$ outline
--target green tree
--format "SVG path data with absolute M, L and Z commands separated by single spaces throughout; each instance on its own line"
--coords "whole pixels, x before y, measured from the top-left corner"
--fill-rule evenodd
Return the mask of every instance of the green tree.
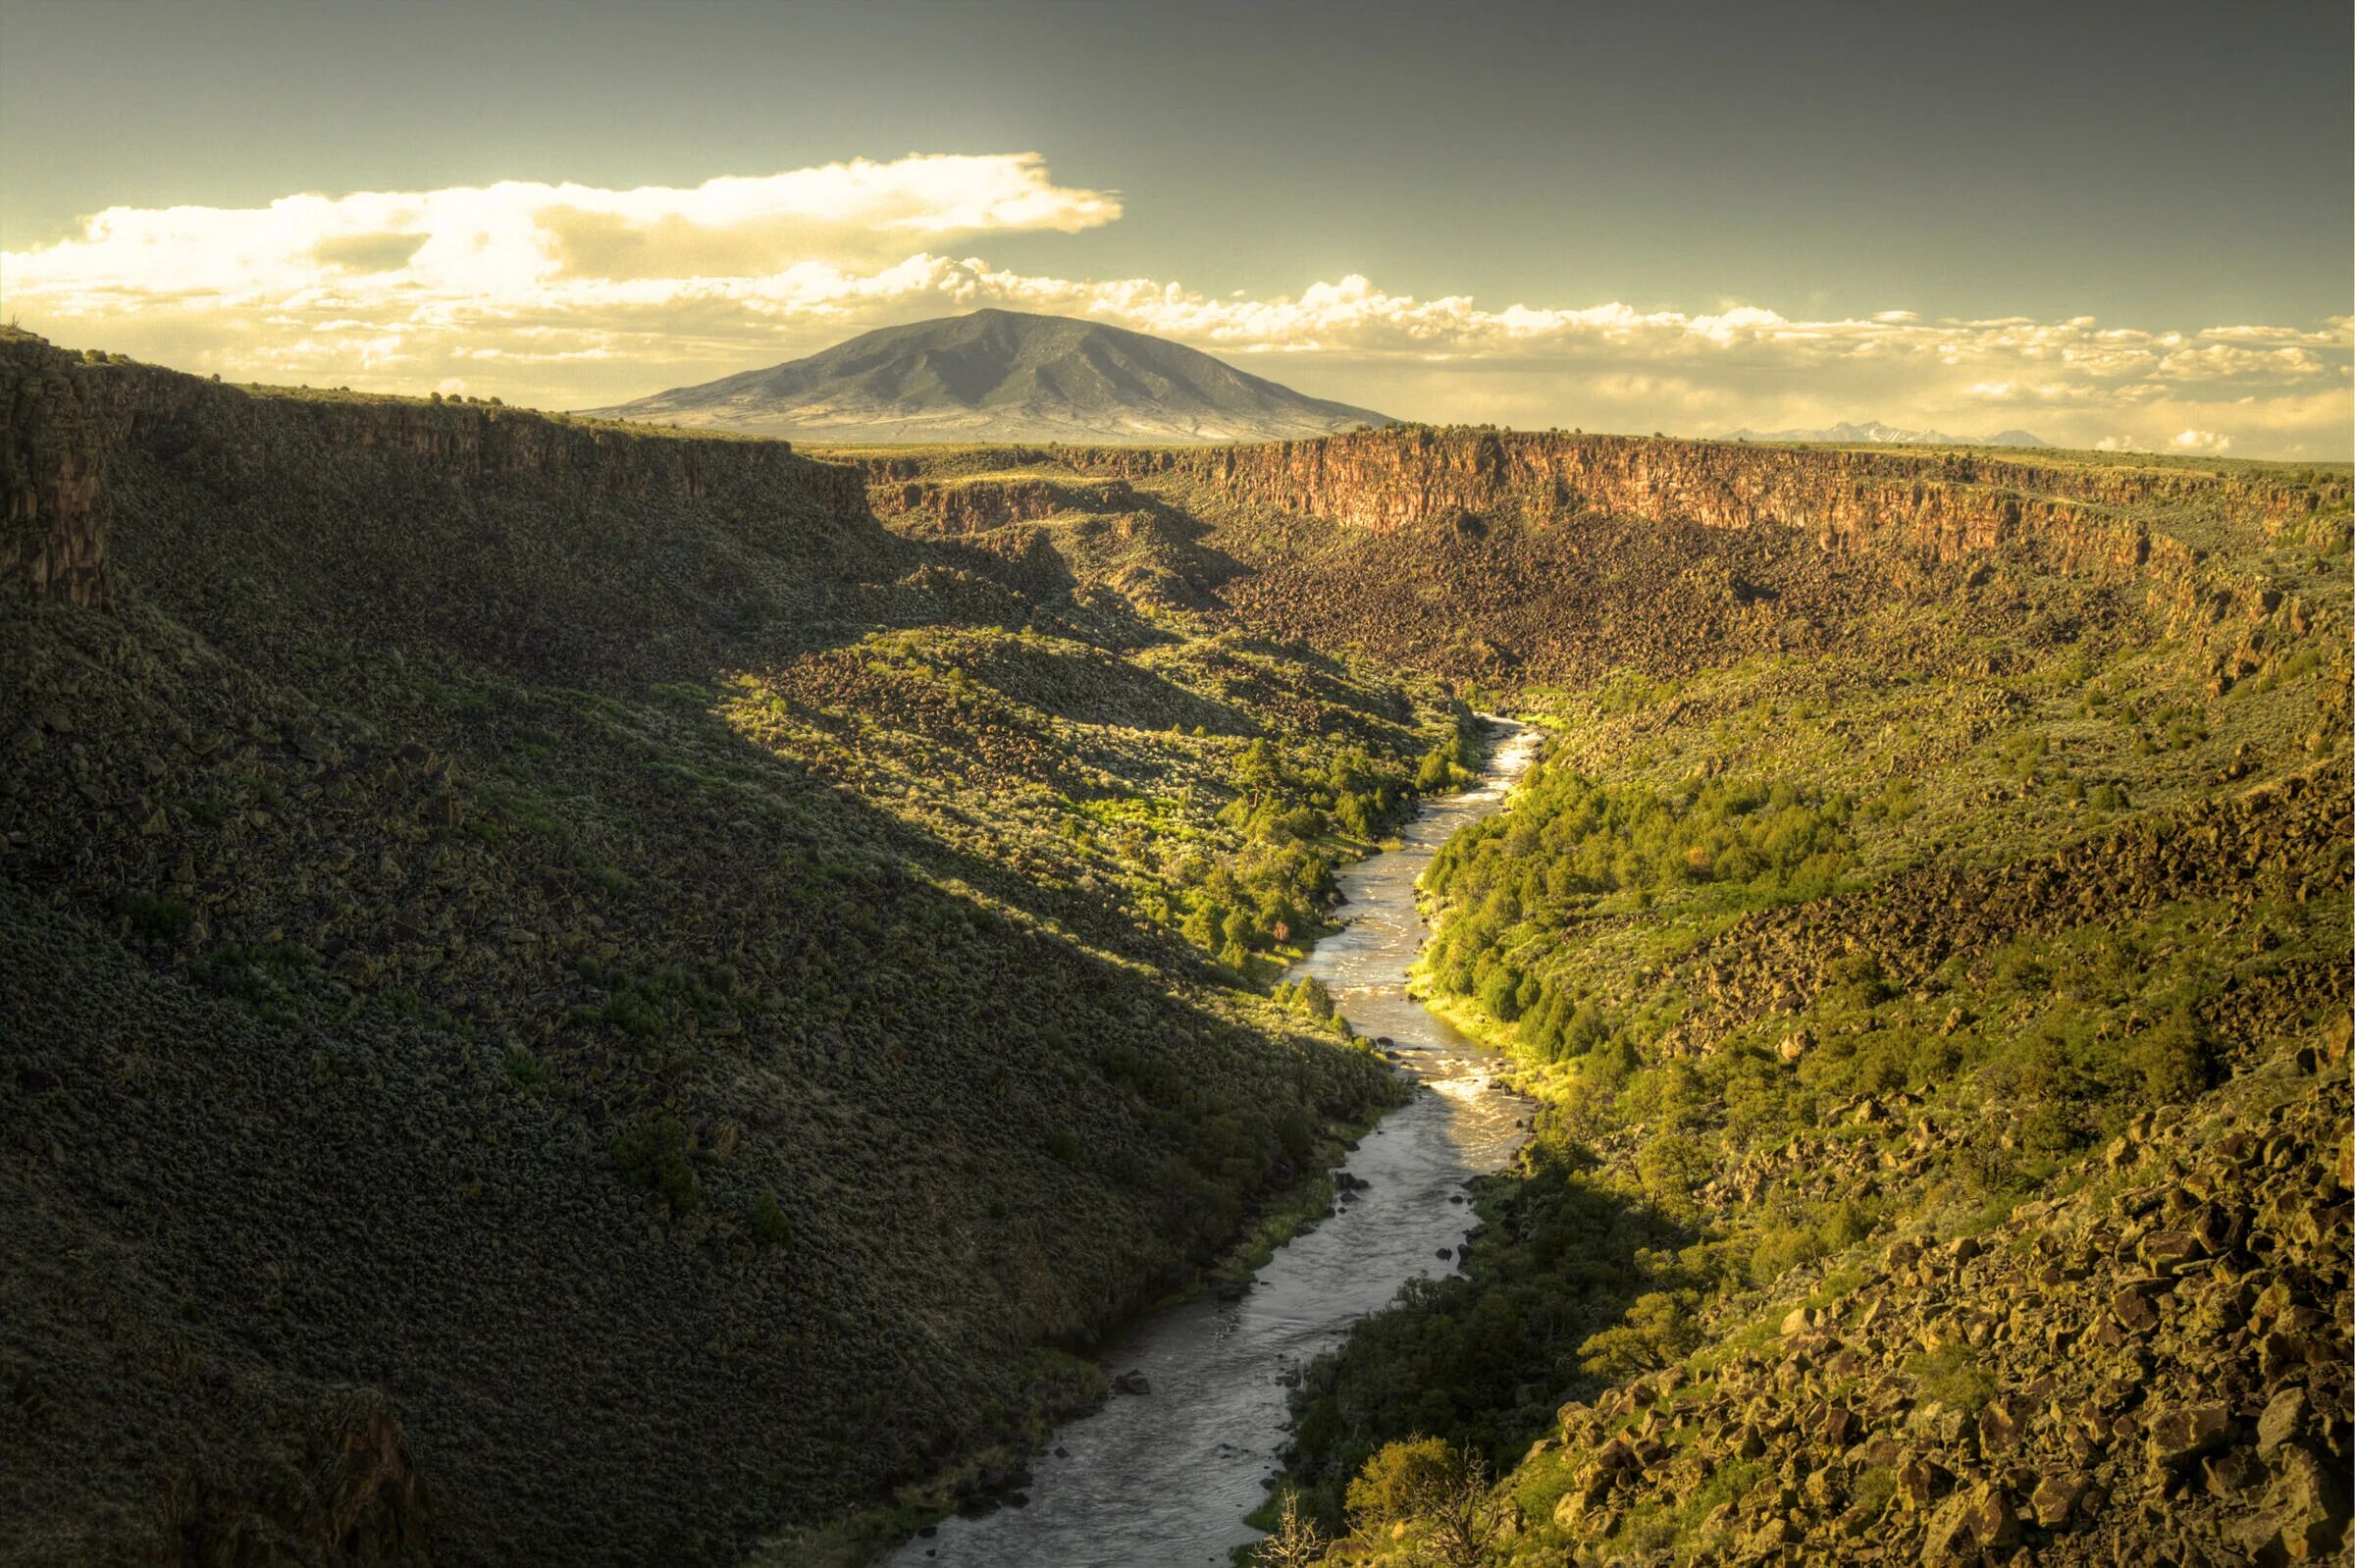
M 1482 1568 L 1502 1533 L 1506 1506 L 1490 1492 L 1486 1460 L 1473 1448 L 1452 1446 L 1444 1438 L 1427 1437 L 1389 1443 L 1373 1455 L 1347 1489 L 1346 1503 L 1352 1526 L 1370 1535 L 1403 1523 L 1417 1541 L 1418 1558 L 1451 1568 Z

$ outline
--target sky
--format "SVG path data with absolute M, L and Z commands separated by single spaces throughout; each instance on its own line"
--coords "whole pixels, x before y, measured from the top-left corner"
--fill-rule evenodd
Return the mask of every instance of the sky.
M 1309 392 L 1422 420 L 1704 435 L 1870 419 L 1968 436 L 2020 427 L 2066 444 L 2343 461 L 2355 452 L 2349 319 L 2355 273 L 2355 25 L 2343 0 L 2312 4 L 1542 4 L 718 3 L 0 0 L 0 298 L 8 315 L 53 339 L 237 379 L 486 395 L 547 407 L 589 407 L 804 355 L 866 329 L 991 305 L 1085 316 L 1171 337 Z

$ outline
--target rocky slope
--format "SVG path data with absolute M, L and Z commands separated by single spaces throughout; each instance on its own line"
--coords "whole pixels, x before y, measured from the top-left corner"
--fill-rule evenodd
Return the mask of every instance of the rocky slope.
M 1445 916 L 1423 977 L 1443 1008 L 1510 1052 L 1544 1109 L 1526 1164 L 1487 1190 L 1468 1275 L 1374 1318 L 1306 1384 L 1294 1476 L 1343 1562 L 1555 1562 L 2285 1560 L 2335 1554 L 2347 1520 L 2347 1067 L 2350 791 L 2344 474 L 1698 449 L 1468 434 L 1443 489 L 1376 452 L 1360 452 L 1326 500 L 1387 530 L 1306 519 L 1258 526 L 1298 545 L 1237 587 L 1252 612 L 1415 656 L 1339 585 L 1378 585 L 1482 636 L 1423 653 L 1504 686 L 1556 731 L 1509 813 L 1466 831 L 1436 862 L 1427 885 Z M 1495 478 L 1546 469 L 1596 476 L 1649 527 L 1595 518 Z M 1708 507 L 1728 494 L 1779 508 L 1781 525 Z M 1242 452 L 1230 482 L 1206 464 L 1180 486 L 1257 485 Z M 1215 537 L 1244 537 L 1245 500 Z
M 1702 1555 L 1716 1559 L 1966 1564 L 2031 1553 L 2039 1563 L 2112 1563 L 2126 1555 L 2185 1564 L 2331 1560 L 2349 1518 L 2348 1199 L 2355 1177 L 2347 1128 L 2344 1027 L 2306 1065 L 2283 1059 L 2209 1106 L 2137 1120 L 2108 1147 L 2095 1183 L 2055 1199 L 2024 1202 L 1991 1231 L 1943 1241 L 1904 1237 L 1784 1313 L 1770 1334 L 1739 1334 L 1726 1348 L 1568 1406 L 1517 1475 L 1521 1495 L 1551 1506 L 1498 1555 L 1517 1562 L 1597 1557 L 1595 1545 L 1686 1516 Z
M 1081 319 L 984 309 L 964 316 L 879 329 L 801 360 L 665 392 L 596 413 L 611 417 L 842 442 L 1237 442 L 1303 437 L 1390 422 L 1376 412 L 1307 396 L 1174 342 Z

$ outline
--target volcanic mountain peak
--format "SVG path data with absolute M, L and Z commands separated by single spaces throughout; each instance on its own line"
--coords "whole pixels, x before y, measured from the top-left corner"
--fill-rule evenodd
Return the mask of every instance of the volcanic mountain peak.
M 869 332 L 807 358 L 656 394 L 597 412 L 606 416 L 839 442 L 1215 442 L 1294 439 L 1393 422 L 1380 413 L 1305 395 L 1182 345 L 1098 322 L 993 309 Z

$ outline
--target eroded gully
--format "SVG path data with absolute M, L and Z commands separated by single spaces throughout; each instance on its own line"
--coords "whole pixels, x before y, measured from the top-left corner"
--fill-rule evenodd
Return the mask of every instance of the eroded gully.
M 1505 724 L 1495 734 L 1485 775 L 1475 788 L 1428 804 L 1402 832 L 1400 845 L 1338 872 L 1347 925 L 1320 941 L 1294 971 L 1323 978 L 1360 1035 L 1388 1038 L 1391 1058 L 1422 1089 L 1364 1138 L 1342 1168 L 1353 1177 L 1332 1215 L 1280 1249 L 1239 1302 L 1189 1302 L 1149 1315 L 1107 1341 L 1101 1353 L 1111 1373 L 1141 1372 L 1151 1391 L 1113 1397 L 1101 1411 L 1069 1424 L 1035 1465 L 1026 1506 L 943 1521 L 933 1536 L 913 1540 L 889 1560 L 898 1568 L 1210 1568 L 1258 1535 L 1243 1519 L 1262 1501 L 1283 1441 L 1287 1391 L 1307 1363 L 1338 1342 L 1352 1323 L 1386 1305 L 1408 1279 L 1447 1273 L 1472 1222 L 1466 1180 L 1503 1166 L 1519 1142 L 1528 1106 L 1493 1081 L 1500 1060 L 1406 995 L 1403 976 L 1429 933 L 1415 907 L 1415 879 L 1455 830 L 1500 808 L 1507 789 L 1536 753 L 1537 731 Z

